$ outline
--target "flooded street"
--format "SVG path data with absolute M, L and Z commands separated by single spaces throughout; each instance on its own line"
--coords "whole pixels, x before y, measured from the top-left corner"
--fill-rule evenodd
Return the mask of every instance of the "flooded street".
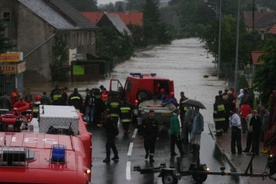
M 104 79 L 98 81 L 92 82 L 62 83 L 58 83 L 62 87 L 67 86 L 72 91 L 76 86 L 80 91 L 84 91 L 87 88 L 94 88 L 103 85 L 108 89 L 109 87 L 109 82 L 110 78 L 115 78 L 120 80 L 123 85 L 127 76 L 132 72 L 149 73 L 156 73 L 158 76 L 174 80 L 175 90 L 175 95 L 178 100 L 180 97 L 179 92 L 183 90 L 188 98 L 196 99 L 202 102 L 206 107 L 206 110 L 201 111 L 205 119 L 206 124 L 212 122 L 212 114 L 214 99 L 218 92 L 218 90 L 224 90 L 227 84 L 223 81 L 219 81 L 216 76 L 211 75 L 217 71 L 212 62 L 215 59 L 203 49 L 198 39 L 190 38 L 191 39 L 174 40 L 171 45 L 165 45 L 154 47 L 153 49 L 136 53 L 136 56 L 125 62 L 117 65 L 109 76 Z M 33 93 L 38 93 L 45 90 L 49 92 L 54 88 L 54 83 L 33 83 L 31 84 L 25 84 L 26 87 L 30 87 Z M 210 76 L 204 79 L 204 75 Z M 68 92 L 69 95 L 72 92 Z
M 137 52 L 136 56 L 127 61 L 116 66 L 110 75 L 104 79 L 95 82 L 75 83 L 60 83 L 59 86 L 66 86 L 71 90 L 76 87 L 83 91 L 87 88 L 94 88 L 103 85 L 108 89 L 110 79 L 113 78 L 119 79 L 123 85 L 126 78 L 131 72 L 148 73 L 156 73 L 158 76 L 174 80 L 175 90 L 175 97 L 179 100 L 181 91 L 184 91 L 187 97 L 201 101 L 205 105 L 206 109 L 200 110 L 204 118 L 204 129 L 201 140 L 202 143 L 200 157 L 201 163 L 206 163 L 211 170 L 218 171 L 221 166 L 224 166 L 227 171 L 231 169 L 228 163 L 217 148 L 214 140 L 210 134 L 208 127 L 208 123 L 213 123 L 213 105 L 215 97 L 219 90 L 224 90 L 228 85 L 223 81 L 219 81 L 216 76 L 211 75 L 217 71 L 212 62 L 213 58 L 206 53 L 198 39 L 193 38 L 173 41 L 171 45 L 158 46 L 146 51 Z M 93 154 L 92 183 L 97 184 L 119 184 L 123 183 L 140 184 L 162 184 L 162 179 L 158 178 L 158 174 L 143 175 L 133 170 L 133 166 L 138 165 L 146 168 L 148 164 L 144 157 L 143 139 L 134 133 L 137 127 L 131 126 L 131 134 L 126 136 L 121 133 L 116 141 L 120 159 L 119 163 L 114 163 L 106 164 L 101 161 L 105 158 L 105 132 L 99 128 L 92 128 L 93 138 Z M 167 163 L 167 167 L 176 166 L 176 160 L 170 159 L 170 146 L 169 137 L 165 136 L 156 144 L 156 149 L 154 166 L 158 166 L 163 162 Z M 204 183 L 220 184 L 229 183 L 243 183 L 243 181 L 236 178 L 216 176 L 210 175 Z M 31 90 L 36 93 L 43 90 L 50 91 L 54 84 L 33 84 Z M 195 183 L 190 175 L 182 178 L 178 183 Z M 183 159 L 184 163 L 183 167 L 187 169 L 191 154 L 189 154 Z M 130 155 L 128 151 L 130 144 L 133 149 Z M 119 126 L 121 132 L 123 132 L 121 124 Z
M 216 77 L 211 75 L 217 70 L 212 63 L 213 58 L 209 55 L 209 57 L 197 39 L 191 38 L 192 39 L 177 40 L 172 43 L 172 45 L 160 46 L 156 47 L 151 50 L 138 53 L 136 57 L 133 58 L 129 61 L 121 64 L 116 67 L 110 77 L 117 78 L 122 82 L 123 82 L 130 72 L 155 73 L 159 76 L 173 80 L 175 85 L 175 95 L 178 100 L 180 97 L 179 93 L 183 90 L 188 98 L 196 99 L 203 102 L 207 110 L 203 110 L 202 112 L 205 118 L 205 122 L 212 122 L 212 117 L 210 117 L 210 113 L 212 113 L 215 94 L 217 96 L 218 90 L 227 88 L 224 81 L 218 81 Z M 106 87 L 109 85 L 108 81 L 102 81 Z M 204 75 L 208 75 L 208 78 L 204 78 Z

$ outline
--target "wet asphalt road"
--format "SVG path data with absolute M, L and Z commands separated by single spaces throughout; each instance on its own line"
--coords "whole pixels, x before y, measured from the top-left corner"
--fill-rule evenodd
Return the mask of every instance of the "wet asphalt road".
M 220 171 L 221 166 L 225 167 L 227 172 L 231 170 L 227 162 L 222 156 L 217 148 L 213 139 L 209 132 L 207 125 L 209 123 L 213 123 L 212 118 L 212 113 L 214 98 L 218 91 L 226 88 L 226 83 L 223 81 L 218 81 L 216 77 L 211 75 L 216 71 L 212 62 L 213 58 L 206 53 L 197 39 L 186 39 L 175 41 L 170 45 L 156 47 L 150 50 L 137 53 L 137 57 L 118 65 L 107 79 L 102 80 L 91 85 L 91 87 L 96 87 L 103 85 L 108 88 L 110 78 L 118 78 L 124 85 L 124 81 L 130 72 L 155 73 L 160 76 L 174 80 L 176 97 L 179 99 L 179 95 L 180 91 L 184 91 L 186 96 L 190 98 L 199 100 L 206 106 L 206 110 L 200 110 L 204 117 L 205 125 L 205 131 L 202 133 L 200 158 L 201 162 L 207 164 L 211 171 Z M 142 175 L 138 172 L 133 170 L 133 167 L 138 165 L 142 168 L 152 167 L 144 157 L 143 139 L 136 132 L 135 125 L 133 125 L 131 134 L 127 136 L 123 135 L 123 131 L 120 124 L 121 133 L 117 139 L 116 144 L 119 151 L 120 158 L 120 162 L 110 162 L 110 164 L 106 164 L 101 161 L 105 158 L 105 133 L 102 129 L 95 127 L 90 128 L 93 134 L 93 158 L 92 183 L 97 184 L 119 184 L 123 183 L 138 184 L 160 184 L 162 181 L 157 174 L 148 174 Z M 175 158 L 170 158 L 169 143 L 169 137 L 165 133 L 157 143 L 156 148 L 154 167 L 158 166 L 162 163 L 166 163 L 167 167 L 175 167 L 177 163 Z M 242 178 L 223 176 L 209 175 L 205 183 L 215 184 L 234 183 L 243 183 Z M 181 159 L 181 169 L 186 171 L 193 159 L 192 154 L 188 154 Z M 180 183 L 195 183 L 191 176 L 186 176 L 181 178 Z M 189 152 L 187 145 L 184 149 Z
M 108 90 L 109 86 L 109 79 L 114 78 L 119 79 L 123 85 L 130 72 L 155 73 L 162 77 L 174 80 L 175 92 L 175 97 L 179 100 L 179 93 L 183 90 L 188 98 L 196 99 L 202 102 L 206 106 L 206 110 L 201 110 L 205 124 L 204 131 L 201 138 L 201 148 L 200 157 L 201 163 L 207 164 L 211 171 L 220 171 L 220 167 L 224 166 L 226 171 L 231 171 L 230 167 L 215 145 L 215 141 L 210 134 L 208 128 L 208 123 L 213 123 L 212 118 L 213 105 L 215 96 L 219 90 L 224 90 L 227 84 L 223 81 L 219 81 L 216 76 L 212 76 L 216 71 L 212 62 L 213 58 L 204 51 L 199 40 L 193 38 L 173 41 L 171 45 L 158 46 L 150 50 L 136 53 L 136 56 L 127 61 L 116 66 L 110 75 L 104 79 L 94 82 L 60 83 L 59 86 L 66 86 L 71 90 L 76 87 L 83 92 L 87 88 L 92 88 L 104 85 Z M 120 159 L 119 162 L 110 162 L 110 164 L 106 164 L 101 161 L 105 158 L 105 133 L 103 129 L 93 126 L 88 129 L 93 133 L 93 153 L 92 184 L 161 184 L 162 180 L 158 176 L 158 174 L 150 174 L 142 175 L 138 172 L 133 170 L 134 166 L 138 165 L 142 168 L 146 168 L 150 167 L 148 161 L 144 159 L 143 139 L 136 132 L 136 126 L 132 125 L 131 132 L 128 136 L 123 135 L 123 131 L 120 124 L 121 132 L 116 141 Z M 163 135 L 157 143 L 156 147 L 154 167 L 158 166 L 162 163 L 166 163 L 167 167 L 176 166 L 176 157 L 172 159 L 170 156 L 169 145 L 170 145 L 168 135 Z M 219 176 L 209 175 L 207 179 L 204 183 L 211 184 L 229 184 L 244 183 L 242 178 L 226 176 Z M 44 90 L 49 91 L 54 87 L 53 83 L 31 84 L 33 93 L 40 93 Z M 181 169 L 185 171 L 189 166 L 193 159 L 192 154 L 188 154 L 181 159 Z M 191 176 L 185 176 L 177 183 L 195 183 Z M 189 152 L 189 147 L 185 147 L 185 151 Z

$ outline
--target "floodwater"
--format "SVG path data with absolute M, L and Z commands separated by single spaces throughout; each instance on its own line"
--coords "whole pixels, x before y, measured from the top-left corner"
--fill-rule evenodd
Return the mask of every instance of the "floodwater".
M 174 80 L 175 91 L 175 95 L 178 101 L 182 90 L 188 98 L 199 100 L 205 105 L 206 109 L 200 110 L 203 115 L 205 124 L 204 131 L 202 135 L 202 144 L 201 161 L 214 170 L 218 170 L 222 164 L 229 170 L 229 166 L 218 152 L 217 148 L 214 141 L 209 134 L 208 123 L 213 123 L 213 106 L 215 97 L 219 90 L 223 90 L 228 86 L 224 81 L 220 81 L 217 77 L 212 75 L 217 72 L 213 62 L 214 58 L 206 53 L 198 39 L 194 38 L 173 41 L 171 45 L 166 45 L 158 46 L 146 51 L 137 52 L 136 56 L 127 61 L 117 65 L 111 73 L 104 79 L 91 82 L 63 83 L 58 84 L 63 87 L 66 86 L 71 90 L 76 87 L 82 92 L 87 88 L 91 89 L 103 85 L 108 89 L 109 87 L 109 79 L 114 78 L 119 79 L 123 85 L 126 78 L 132 72 L 139 73 L 156 73 L 158 76 Z M 132 168 L 127 168 L 128 163 L 135 165 L 145 164 L 144 158 L 144 153 L 142 141 L 139 137 L 125 137 L 120 135 L 116 143 L 118 147 L 120 158 L 120 163 L 107 165 L 102 162 L 105 155 L 105 148 L 104 144 L 105 138 L 101 130 L 93 129 L 93 156 L 92 183 L 110 183 L 117 184 L 126 182 L 131 184 L 144 183 L 158 184 L 163 182 L 153 174 L 151 179 L 149 175 L 143 176 L 136 172 L 132 171 Z M 156 149 L 156 163 L 161 163 L 161 161 L 169 161 L 169 138 L 159 142 Z M 45 90 L 49 92 L 54 88 L 54 83 L 46 83 L 40 84 L 31 83 L 31 89 L 32 93 L 40 93 Z M 234 180 L 229 177 L 209 176 L 206 183 L 240 183 Z M 195 183 L 190 177 L 184 177 L 180 183 Z M 133 144 L 133 155 L 128 155 L 128 146 L 131 141 Z
M 136 56 L 125 62 L 117 65 L 109 75 L 105 78 L 97 81 L 85 82 L 63 83 L 58 83 L 62 87 L 67 86 L 72 91 L 75 87 L 82 91 L 88 88 L 98 87 L 103 84 L 108 90 L 109 86 L 109 79 L 114 78 L 119 79 L 123 85 L 126 78 L 131 72 L 150 73 L 156 73 L 158 76 L 174 80 L 175 92 L 176 99 L 179 99 L 179 92 L 184 91 L 187 97 L 201 101 L 206 106 L 206 110 L 201 111 L 204 116 L 206 122 L 212 122 L 212 118 L 211 114 L 213 108 L 214 98 L 220 89 L 222 90 L 227 87 L 224 81 L 219 81 L 216 76 L 212 76 L 216 71 L 213 62 L 214 58 L 203 49 L 198 39 L 194 38 L 188 39 L 174 40 L 171 45 L 166 45 L 158 46 L 146 51 L 137 52 Z M 44 91 L 50 92 L 54 87 L 54 83 L 46 83 L 40 83 L 24 84 L 26 88 L 30 87 L 31 92 L 34 94 L 38 94 Z

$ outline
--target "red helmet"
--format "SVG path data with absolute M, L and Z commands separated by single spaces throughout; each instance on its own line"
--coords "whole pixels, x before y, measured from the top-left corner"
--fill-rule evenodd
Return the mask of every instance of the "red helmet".
M 170 96 L 174 97 L 172 96 L 174 96 L 174 92 L 170 92 Z
M 161 94 L 162 93 L 166 92 L 165 91 L 164 88 L 160 89 Z
M 35 101 L 41 101 L 41 99 L 42 99 L 40 95 L 38 95 L 35 97 Z

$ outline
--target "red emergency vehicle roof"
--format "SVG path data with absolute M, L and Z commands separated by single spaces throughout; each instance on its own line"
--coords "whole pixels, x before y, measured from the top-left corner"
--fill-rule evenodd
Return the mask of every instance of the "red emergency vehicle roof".
M 56 135 L 40 133 L 22 133 L 4 132 L 0 132 L 0 146 L 2 147 L 15 148 L 25 148 L 33 155 L 31 159 L 27 159 L 25 167 L 24 164 L 20 166 L 10 166 L 2 165 L 0 160 L 0 173 L 1 171 L 0 180 L 2 182 L 11 182 L 28 183 L 85 183 L 89 180 L 85 175 L 85 152 L 81 140 L 77 137 L 73 136 L 61 135 Z M 55 163 L 51 162 L 52 146 L 57 144 L 62 145 L 66 148 L 66 159 L 65 163 Z

